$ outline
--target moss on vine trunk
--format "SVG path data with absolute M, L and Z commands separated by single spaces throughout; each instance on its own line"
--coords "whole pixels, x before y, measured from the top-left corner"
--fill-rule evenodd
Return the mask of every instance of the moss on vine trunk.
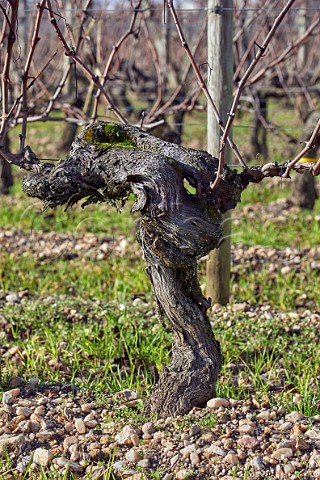
M 105 149 L 114 147 L 125 148 L 135 148 L 135 146 L 131 139 L 126 133 L 121 130 L 117 124 L 111 123 L 104 123 L 100 122 L 93 126 L 86 129 L 83 139 L 87 142 L 99 149 Z

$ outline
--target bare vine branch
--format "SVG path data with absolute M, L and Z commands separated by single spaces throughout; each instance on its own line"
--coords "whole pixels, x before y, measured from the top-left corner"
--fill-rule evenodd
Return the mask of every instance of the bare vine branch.
M 258 45 L 258 52 L 250 64 L 244 75 L 238 84 L 238 88 L 234 97 L 225 129 L 221 138 L 220 145 L 219 165 L 216 178 L 212 185 L 212 190 L 219 184 L 225 162 L 224 157 L 226 142 L 229 134 L 236 114 L 236 110 L 240 100 L 241 94 L 246 84 L 249 77 L 255 68 L 260 59 L 265 55 L 267 48 L 277 29 L 287 13 L 296 0 L 289 0 L 275 20 L 266 38 L 261 46 Z
M 148 117 L 149 121 L 154 121 L 158 117 L 170 109 L 173 104 L 183 88 L 191 69 L 192 69 L 192 64 L 189 62 L 182 76 L 181 80 L 168 100 L 152 115 L 149 112 Z M 196 43 L 193 49 L 192 55 L 194 58 L 199 47 L 207 28 L 207 22 L 205 21 L 203 25 L 199 35 Z M 201 93 L 201 88 L 200 91 Z
M 158 54 L 149 31 L 147 23 L 143 15 L 143 26 L 151 53 L 156 72 L 157 78 L 157 96 L 153 106 L 150 111 L 146 117 L 147 121 L 149 121 L 157 110 L 161 103 L 162 99 L 162 91 L 163 87 L 162 82 L 162 74 L 159 61 Z
M 46 69 L 50 64 L 55 56 L 56 56 L 57 52 L 54 52 L 42 69 L 35 75 L 29 83 L 26 88 L 27 92 L 37 81 L 41 76 Z M 23 93 L 18 97 L 17 97 L 12 106 L 7 116 L 8 120 L 10 120 L 12 115 L 20 101 L 21 101 L 23 97 Z M 13 122 L 15 125 L 17 122 L 18 117 L 19 113 L 19 109 L 16 114 L 15 120 L 17 121 Z M 30 122 L 29 117 L 27 117 L 27 121 Z
M 11 15 L 9 21 L 7 15 L 5 15 L 6 21 L 9 27 L 9 31 L 8 36 L 6 53 L 3 70 L 1 81 L 2 93 L 2 120 L 0 130 L 0 143 L 2 143 L 7 130 L 8 119 L 7 116 L 9 109 L 9 93 L 10 71 L 10 67 L 12 58 L 12 54 L 13 46 L 16 40 L 16 32 L 18 17 L 18 12 L 19 0 L 13 0 L 10 2 L 11 10 Z
M 213 111 L 220 128 L 224 134 L 225 132 L 225 127 L 219 112 L 211 96 L 197 64 L 187 43 L 182 30 L 172 0 L 165 0 L 170 10 L 173 17 L 180 40 L 182 45 L 185 50 L 191 64 L 197 78 L 200 87 L 204 93 Z M 238 159 L 243 168 L 248 168 L 240 153 L 235 143 L 231 139 L 228 132 L 226 136 L 226 140 L 229 144 L 234 153 Z
M 320 130 L 320 118 L 308 142 L 306 142 L 306 145 L 302 150 L 293 160 L 288 163 L 285 173 L 284 172 L 283 178 L 288 178 L 290 173 L 290 172 L 293 168 L 299 161 L 302 158 L 314 147 L 314 144 L 315 140 L 319 134 Z M 313 174 L 316 175 L 319 173 L 320 169 L 320 158 L 319 160 L 313 168 Z
M 112 64 L 114 60 L 115 56 L 128 37 L 135 33 L 135 25 L 141 4 L 141 0 L 139 0 L 137 4 L 134 8 L 134 11 L 130 23 L 128 30 L 127 30 L 113 47 L 111 53 L 105 66 L 104 73 L 103 71 L 101 82 L 101 86 L 104 87 Z M 103 92 L 102 88 L 98 88 L 98 90 L 95 96 L 92 115 L 91 120 L 92 122 L 96 121 L 99 102 L 100 97 Z
M 85 74 L 95 85 L 101 92 L 104 96 L 109 104 L 109 108 L 115 113 L 122 123 L 126 124 L 129 122 L 126 118 L 114 104 L 111 99 L 109 95 L 101 83 L 98 77 L 79 57 L 73 48 L 71 48 L 66 41 L 58 24 L 51 6 L 51 1 L 47 0 L 49 17 L 50 17 L 50 21 L 57 34 L 57 35 L 63 46 L 65 51 L 65 54 L 71 58 L 79 65 L 80 65 Z
M 44 9 L 46 5 L 46 0 L 42 0 L 37 6 L 38 10 L 33 33 L 30 50 L 27 58 L 23 73 L 21 77 L 22 83 L 22 116 L 23 114 L 22 128 L 20 136 L 20 154 L 22 154 L 24 150 L 25 141 L 26 137 L 27 126 L 28 106 L 27 94 L 28 88 L 28 83 L 29 73 L 33 56 L 36 48 L 40 40 L 39 35 L 40 24 Z
M 273 68 L 289 58 L 295 52 L 297 48 L 301 45 L 309 38 L 311 34 L 320 23 L 320 17 L 313 22 L 302 36 L 296 40 L 293 44 L 289 46 L 274 60 L 264 67 L 258 72 L 251 79 L 248 83 L 248 85 L 252 85 L 261 79 L 265 74 L 269 70 Z M 264 43 L 262 49 L 265 45 Z

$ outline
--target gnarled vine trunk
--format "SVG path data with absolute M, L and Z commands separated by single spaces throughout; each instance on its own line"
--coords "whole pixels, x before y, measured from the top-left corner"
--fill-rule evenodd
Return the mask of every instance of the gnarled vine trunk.
M 194 407 L 203 404 L 214 395 L 215 386 L 221 365 L 220 345 L 214 337 L 207 314 L 210 303 L 202 294 L 197 278 L 196 260 L 222 243 L 221 214 L 236 206 L 242 191 L 254 178 L 245 172 L 238 174 L 225 166 L 222 180 L 215 190 L 210 189 L 210 183 L 214 180 L 218 161 L 206 152 L 184 148 L 161 140 L 135 127 L 99 122 L 81 132 L 73 144 L 69 156 L 57 166 L 39 163 L 33 170 L 37 172 L 25 176 L 23 187 L 28 195 L 40 198 L 49 206 L 64 205 L 69 206 L 86 197 L 86 204 L 105 201 L 123 204 L 131 191 L 137 196 L 131 211 L 141 211 L 138 239 L 147 263 L 147 273 L 152 284 L 160 315 L 166 316 L 174 333 L 174 340 L 171 363 L 162 370 L 159 380 L 151 395 L 146 401 L 146 411 L 164 416 L 182 414 Z M 195 188 L 196 194 L 190 194 L 185 187 L 185 181 Z M 30 164 L 35 161 L 30 153 Z

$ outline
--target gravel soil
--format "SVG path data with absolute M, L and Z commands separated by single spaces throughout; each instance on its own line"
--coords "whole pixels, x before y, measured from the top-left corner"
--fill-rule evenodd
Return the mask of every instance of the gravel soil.
M 195 409 L 183 417 L 162 419 L 147 419 L 142 416 L 143 400 L 134 391 L 125 390 L 114 395 L 106 393 L 101 397 L 90 391 L 79 389 L 69 384 L 44 385 L 36 378 L 26 380 L 13 376 L 7 391 L 3 393 L 0 409 L 0 479 L 76 478 L 93 479 L 161 479 L 165 480 L 186 479 L 204 480 L 209 479 L 274 479 L 311 480 L 320 478 L 320 413 L 308 417 L 302 414 L 303 409 L 296 398 L 297 411 L 288 411 L 283 407 L 264 400 L 253 391 L 246 400 L 227 398 L 215 398 L 210 400 L 205 408 Z M 110 255 L 131 254 L 133 258 L 140 254 L 140 248 L 123 237 L 115 239 L 92 234 L 76 235 L 37 232 L 27 235 L 18 230 L 0 230 L 0 239 L 5 251 L 13 255 L 32 255 L 42 262 L 59 258 L 69 259 L 78 257 L 104 260 Z M 308 277 L 308 271 L 320 271 L 320 246 L 309 249 L 273 249 L 235 245 L 232 249 L 233 274 L 235 278 L 247 270 L 269 269 L 270 279 L 280 270 L 283 275 L 294 273 Z M 276 316 L 285 332 L 303 332 L 307 325 L 315 333 L 310 342 L 319 342 L 320 317 L 319 312 L 309 310 L 307 305 L 298 312 L 272 311 L 270 305 L 253 306 L 242 302 L 226 309 L 214 306 L 216 321 L 225 323 L 225 328 L 233 328 L 229 313 L 235 311 L 256 319 L 258 324 L 273 323 Z M 28 300 L 28 292 L 10 292 L 5 295 L 0 293 L 0 301 L 12 305 Z M 281 371 L 276 379 L 266 379 L 271 390 L 283 389 Z M 236 366 L 230 365 L 230 374 L 235 385 L 240 381 Z M 13 358 L 20 353 L 14 347 L 6 349 L 5 354 Z M 273 208 L 263 215 L 273 218 L 277 213 Z M 309 388 L 319 389 L 317 382 Z M 256 208 L 251 214 L 258 215 Z
M 36 478 L 41 468 L 49 469 L 56 479 L 62 477 L 68 469 L 76 478 L 97 479 L 109 478 L 148 479 L 156 469 L 164 480 L 189 478 L 200 479 L 264 479 L 268 478 L 313 479 L 320 478 L 320 415 L 308 418 L 297 411 L 287 413 L 283 407 L 279 408 L 266 402 L 260 403 L 253 397 L 249 400 L 241 401 L 228 398 L 214 398 L 209 401 L 206 408 L 192 410 L 189 414 L 183 417 L 144 421 L 139 412 L 142 402 L 133 391 L 125 390 L 112 397 L 104 398 L 103 405 L 87 391 L 80 391 L 69 385 L 39 386 L 35 377 L 27 384 L 14 376 L 11 381 L 13 388 L 3 394 L 0 412 L 0 456 L 7 455 L 18 478 Z M 10 475 L 1 478 L 17 478 Z M 114 476 L 106 477 L 112 471 Z

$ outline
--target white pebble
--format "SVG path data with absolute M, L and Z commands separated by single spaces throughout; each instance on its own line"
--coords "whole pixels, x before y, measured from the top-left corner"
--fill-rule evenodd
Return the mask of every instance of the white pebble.
M 155 427 L 153 423 L 152 422 L 148 422 L 143 425 L 142 426 L 142 432 L 145 433 L 152 435 L 155 431 Z
M 254 434 L 255 430 L 253 426 L 252 425 L 244 424 L 239 427 L 239 432 L 243 434 L 252 435 Z
M 293 450 L 290 448 L 280 448 L 278 449 L 272 453 L 271 457 L 278 460 L 282 460 L 286 458 L 291 458 L 293 455 Z
M 201 460 L 199 454 L 196 452 L 192 452 L 190 453 L 190 457 L 191 465 L 194 466 L 195 466 L 199 464 Z
M 210 447 L 205 450 L 208 453 L 213 455 L 217 455 L 220 456 L 225 457 L 227 453 L 225 450 L 220 447 L 215 445 L 211 445 Z
M 285 474 L 288 475 L 293 474 L 295 471 L 295 467 L 291 464 L 287 464 L 285 465 L 284 465 L 283 469 Z
M 309 464 L 311 468 L 316 468 L 320 467 L 320 454 L 315 454 L 310 457 Z
M 54 456 L 50 451 L 44 448 L 38 448 L 34 451 L 33 456 L 33 462 L 34 462 L 43 466 L 47 466 L 53 458 Z
M 284 431 L 291 430 L 291 429 L 293 425 L 291 422 L 284 422 L 284 423 L 280 425 L 279 429 L 280 431 Z
M 286 415 L 286 420 L 289 422 L 296 423 L 304 419 L 304 415 L 299 412 L 295 411 L 294 411 Z
M 132 435 L 137 433 L 135 428 L 131 425 L 127 425 L 116 435 L 115 436 L 115 441 L 122 445 L 130 445 L 131 443 L 131 437 Z
M 126 466 L 125 462 L 122 461 L 118 461 L 113 463 L 113 469 L 116 470 L 121 471 L 125 470 L 127 466 Z
M 132 434 L 130 437 L 131 441 L 134 446 L 139 446 L 139 442 L 140 444 L 139 438 L 137 434 Z
M 125 459 L 129 462 L 136 463 L 140 460 L 141 460 L 142 455 L 141 451 L 134 448 L 133 448 L 128 451 L 127 451 L 125 455 Z
M 195 444 L 191 444 L 181 449 L 180 452 L 182 456 L 183 459 L 189 458 L 190 456 L 191 452 L 195 452 L 196 448 L 196 446 Z
M 76 418 L 74 422 L 75 427 L 77 431 L 79 434 L 83 434 L 86 433 L 86 427 L 84 423 L 82 418 Z
M 213 409 L 217 409 L 221 407 L 221 406 L 227 408 L 230 406 L 230 402 L 226 399 L 217 397 L 219 398 L 214 398 L 210 399 L 207 403 L 207 407 Z
M 224 458 L 225 463 L 228 463 L 232 465 L 236 465 L 239 464 L 239 460 L 238 456 L 233 453 L 228 453 Z

